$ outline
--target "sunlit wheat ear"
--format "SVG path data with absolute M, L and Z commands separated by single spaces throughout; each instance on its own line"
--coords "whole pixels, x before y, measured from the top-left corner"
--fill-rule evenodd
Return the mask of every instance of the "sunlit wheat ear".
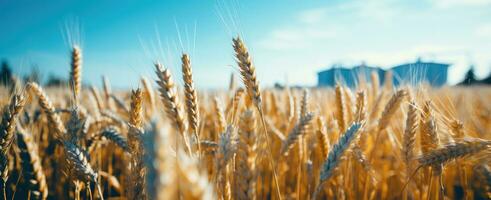
M 14 132 L 16 127 L 17 121 L 17 117 L 22 111 L 24 104 L 24 97 L 21 95 L 13 95 L 9 105 L 4 107 L 2 116 L 2 120 L 0 126 L 0 159 L 1 157 L 0 166 L 0 174 L 2 179 L 0 185 L 0 186 L 5 187 L 9 176 L 8 158 L 9 150 L 14 140 Z M 1 192 L 5 191 L 2 187 Z
M 380 131 L 384 130 L 388 125 L 392 117 L 400 107 L 400 106 L 404 101 L 407 95 L 408 95 L 407 90 L 403 89 L 401 89 L 394 94 L 386 105 L 379 120 L 378 129 Z
M 129 147 L 128 140 L 114 127 L 111 126 L 104 128 L 101 132 L 93 136 L 87 141 L 87 145 L 86 145 L 90 152 L 91 150 L 96 144 L 98 142 L 103 138 L 104 138 L 113 143 L 118 147 L 125 151 L 126 152 L 131 153 L 131 151 Z
M 73 175 L 77 179 L 81 181 L 88 182 L 92 182 L 97 183 L 97 179 L 98 175 L 93 169 L 90 164 L 88 158 L 88 154 L 81 149 L 81 148 L 74 144 L 68 141 L 64 141 L 63 146 L 65 150 L 66 160 L 68 164 L 70 175 Z
M 182 71 L 184 83 L 185 95 L 185 102 L 187 113 L 187 117 L 189 125 L 190 132 L 193 133 L 197 136 L 198 127 L 199 123 L 199 115 L 198 100 L 198 96 L 194 86 L 194 83 L 192 73 L 191 62 L 189 57 L 187 54 L 183 54 L 181 59 L 182 61 Z
M 356 122 L 360 122 L 366 120 L 367 116 L 366 106 L 367 104 L 367 100 L 366 95 L 364 91 L 361 91 L 357 93 L 356 100 L 355 119 Z
M 445 164 L 445 163 L 455 159 L 476 154 L 483 151 L 487 150 L 487 155 L 491 149 L 491 141 L 488 140 L 474 139 L 467 138 L 462 141 L 459 141 L 445 145 L 441 148 L 435 149 L 428 152 L 420 156 L 418 159 L 419 164 L 423 167 L 430 166 L 436 166 L 441 164 Z
M 293 147 L 301 134 L 305 132 L 304 131 L 311 121 L 313 119 L 314 115 L 313 113 L 307 113 L 305 116 L 300 118 L 300 119 L 293 129 L 289 134 L 286 140 L 281 149 L 281 153 L 285 155 L 288 155 L 288 151 L 293 148 Z
M 131 93 L 131 97 L 130 116 L 129 123 L 134 126 L 138 128 L 143 128 L 143 106 L 142 108 L 143 100 L 143 94 L 141 90 L 137 89 L 138 90 L 133 90 Z
M 258 81 L 256 75 L 255 68 L 253 64 L 247 48 L 243 42 L 240 37 L 238 37 L 233 39 L 233 45 L 237 62 L 241 75 L 242 79 L 247 91 L 249 97 L 260 110 L 261 108 L 261 95 Z
M 329 140 L 327 134 L 327 129 L 325 123 L 325 119 L 321 116 L 317 118 L 317 128 L 318 126 L 317 135 L 317 141 L 322 154 L 322 160 L 326 159 L 329 151 Z
M 183 136 L 186 131 L 186 126 L 184 123 L 184 118 L 182 114 L 181 108 L 174 83 L 170 72 L 168 68 L 164 69 L 160 63 L 155 63 L 156 70 L 156 74 L 158 78 L 157 83 L 159 86 L 160 95 L 165 108 L 165 112 L 167 113 L 167 117 L 172 120 L 174 125 L 175 129 L 179 131 Z
M 378 174 L 376 173 L 372 164 L 370 163 L 365 154 L 362 150 L 358 145 L 353 145 L 352 150 L 353 155 L 356 160 L 363 168 L 367 174 L 371 179 L 374 183 L 377 183 L 379 178 Z
M 336 85 L 335 90 L 335 99 L 336 111 L 335 115 L 339 128 L 341 132 L 345 131 L 346 125 L 345 100 L 343 93 L 342 88 L 340 85 Z
M 302 97 L 302 99 L 300 105 L 300 115 L 301 117 L 305 117 L 305 114 L 306 116 L 308 111 L 309 97 L 310 99 L 308 90 L 305 89 L 301 92 L 303 92 Z
M 55 109 L 50 100 L 43 90 L 38 84 L 31 82 L 26 85 L 27 90 L 32 92 L 33 93 L 38 97 L 40 106 L 47 116 L 49 125 L 53 128 L 53 130 L 55 138 L 60 140 L 64 139 L 66 130 L 61 120 L 59 114 L 55 113 Z
M 237 150 L 238 136 L 233 126 L 229 125 L 224 133 L 221 134 L 218 145 L 218 149 L 215 160 L 216 166 L 216 172 L 217 170 L 216 178 L 218 186 L 217 190 L 218 189 L 225 199 L 231 198 L 231 191 L 230 186 L 227 179 L 228 170 L 226 169 L 228 164 L 233 158 Z
M 38 154 L 38 148 L 35 142 L 30 134 L 25 132 L 19 129 L 17 136 L 17 146 L 19 147 L 20 151 L 19 155 L 21 159 L 22 170 L 24 182 L 29 183 L 28 186 L 31 193 L 35 199 L 40 199 L 45 200 L 48 195 L 48 186 L 46 181 L 46 177 L 41 164 L 41 160 Z
M 76 98 L 79 97 L 81 91 L 82 83 L 81 84 L 82 78 L 82 52 L 80 47 L 76 45 L 72 47 L 71 56 L 71 64 L 70 79 L 70 83 L 71 85 Z
M 416 133 L 418 126 L 418 115 L 416 105 L 414 101 L 411 101 L 408 106 L 408 108 L 405 127 L 403 135 L 403 141 L 402 150 L 403 158 L 407 166 L 407 168 L 409 168 L 411 160 L 413 159 L 414 155 L 414 149 L 416 137 Z
M 452 132 L 455 136 L 455 138 L 460 139 L 464 138 L 465 137 L 464 126 L 462 122 L 458 120 L 452 120 L 450 123 L 450 127 Z
M 432 105 L 431 101 L 426 101 L 422 109 L 420 126 L 421 138 L 421 149 L 424 155 L 430 151 L 439 147 L 440 140 L 439 136 L 437 132 L 436 122 L 434 116 L 433 117 Z
M 82 135 L 82 132 L 87 119 L 83 120 L 81 119 L 78 107 L 75 107 L 71 109 L 69 120 L 67 122 L 65 127 L 67 127 L 66 130 L 67 140 L 75 144 L 79 144 L 79 139 L 84 139 L 85 135 Z
M 237 147 L 238 137 L 234 127 L 230 125 L 226 128 L 226 131 L 222 134 L 221 134 L 218 145 L 218 149 L 217 162 L 218 163 L 217 168 L 219 170 L 224 169 L 225 167 L 232 158 L 235 153 L 237 149 Z
M 254 161 L 256 157 L 256 125 L 256 121 L 254 117 L 254 112 L 251 110 L 245 110 L 241 115 L 239 125 L 239 139 L 237 151 L 235 161 L 235 167 L 234 176 L 237 177 L 235 184 L 235 195 L 234 193 L 236 199 L 254 199 L 256 192 L 256 182 L 254 178 L 256 174 L 255 175 L 256 164 Z
M 14 133 L 16 126 L 17 122 L 17 118 L 24 108 L 25 100 L 23 95 L 13 95 L 8 106 L 5 106 L 3 110 L 2 119 L 0 126 L 0 153 L 7 154 L 10 148 L 14 138 L 15 133 Z
M 213 103 L 214 101 L 214 111 L 216 115 L 218 130 L 220 133 L 224 131 L 225 131 L 226 127 L 226 122 L 222 105 L 221 101 L 217 98 L 219 97 L 215 97 Z
M 341 159 L 345 152 L 353 142 L 357 136 L 359 132 L 359 130 L 362 125 L 361 123 L 353 123 L 339 139 L 337 143 L 331 149 L 326 160 L 322 165 L 320 175 L 319 184 L 313 196 L 314 200 L 318 194 L 322 189 L 323 185 L 332 177 L 334 171 L 340 163 Z

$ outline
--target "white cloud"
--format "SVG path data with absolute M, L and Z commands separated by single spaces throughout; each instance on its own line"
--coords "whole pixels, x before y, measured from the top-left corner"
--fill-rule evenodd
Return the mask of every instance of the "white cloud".
M 288 27 L 280 29 L 274 30 L 268 34 L 268 36 L 261 41 L 260 44 L 262 47 L 273 50 L 290 50 L 294 48 L 298 50 L 299 49 L 307 48 L 319 42 L 334 38 L 336 35 L 336 30 L 332 29 L 329 27 L 318 27 L 301 24 L 300 27 Z

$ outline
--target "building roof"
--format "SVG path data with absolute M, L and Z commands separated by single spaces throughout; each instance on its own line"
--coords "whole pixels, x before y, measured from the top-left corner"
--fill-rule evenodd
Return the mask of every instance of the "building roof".
M 317 74 L 327 73 L 333 71 L 344 71 L 342 70 L 351 71 L 361 71 L 365 70 L 369 71 L 376 70 L 384 70 L 379 67 L 373 66 L 367 66 L 364 64 L 352 66 L 353 67 L 348 68 L 338 64 L 335 64 L 331 66 L 331 68 L 317 72 Z
M 438 65 L 448 67 L 452 64 L 443 63 L 429 62 L 422 62 L 419 58 L 416 62 L 412 63 L 406 63 L 398 65 L 397 65 L 391 68 L 405 67 L 403 66 L 414 65 L 424 65 L 431 66 Z
M 332 71 L 355 70 L 353 71 L 370 70 L 377 70 L 386 71 L 380 67 L 374 66 L 368 66 L 363 63 L 362 64 L 353 66 L 351 67 L 345 67 L 339 64 L 335 64 L 331 66 L 331 68 L 317 72 L 317 74 L 327 73 Z M 428 62 L 422 62 L 419 58 L 416 62 L 412 63 L 406 63 L 394 66 L 386 70 L 390 70 L 402 67 L 411 66 L 411 65 L 418 66 L 422 65 L 433 66 L 437 65 L 448 68 L 451 64 L 444 63 Z

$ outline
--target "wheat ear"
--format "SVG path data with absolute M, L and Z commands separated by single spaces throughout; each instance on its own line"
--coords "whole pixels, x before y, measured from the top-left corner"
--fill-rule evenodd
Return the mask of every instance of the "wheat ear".
M 27 184 L 32 195 L 36 196 L 35 199 L 41 199 L 45 200 L 48 195 L 48 186 L 46 181 L 46 177 L 41 164 L 41 160 L 38 154 L 38 148 L 30 134 L 25 132 L 19 128 L 17 135 L 17 143 L 20 150 L 19 156 L 20 155 L 23 173 L 23 178 Z
M 238 37 L 233 39 L 233 46 L 235 51 L 235 55 L 237 59 L 237 61 L 244 85 L 245 85 L 247 92 L 249 96 L 255 104 L 256 106 L 261 107 L 261 95 L 258 82 L 256 76 L 255 67 L 252 63 L 249 53 L 246 47 L 241 38 Z
M 439 147 L 439 135 L 437 134 L 436 125 L 435 119 L 434 119 L 432 111 L 432 105 L 431 101 L 426 101 L 423 107 L 423 109 L 421 115 L 422 115 L 420 124 L 421 138 L 421 149 L 424 155 L 430 151 Z
M 189 57 L 187 54 L 183 54 L 181 59 L 182 61 L 182 71 L 184 83 L 185 95 L 185 102 L 187 113 L 187 117 L 189 125 L 190 132 L 194 134 L 199 144 L 198 131 L 199 119 L 198 96 L 196 91 L 194 87 L 194 83 L 192 73 L 191 62 Z
M 408 110 L 406 119 L 406 123 L 403 135 L 403 158 L 406 163 L 406 164 L 409 169 L 410 161 L 413 159 L 414 155 L 414 148 L 416 137 L 416 133 L 418 126 L 418 115 L 416 106 L 415 102 L 411 101 L 408 106 Z
M 346 111 L 345 99 L 343 94 L 343 90 L 341 86 L 340 85 L 336 85 L 335 90 L 335 99 L 336 111 L 335 115 L 339 128 L 341 132 L 344 132 L 346 128 L 346 114 L 345 109 Z
M 281 153 L 285 155 L 288 155 L 289 150 L 294 146 L 300 135 L 304 132 L 306 128 L 314 117 L 314 113 L 307 113 L 304 117 L 300 117 L 300 119 L 298 122 L 289 134 L 286 140 L 281 149 Z
M 218 132 L 221 133 L 226 130 L 226 122 L 223 109 L 222 106 L 222 104 L 218 98 L 219 97 L 215 97 L 213 101 L 214 105 L 214 111 L 216 115 L 216 119 L 218 128 Z
M 420 156 L 418 159 L 419 165 L 423 167 L 432 166 L 437 166 L 448 162 L 455 159 L 476 154 L 484 150 L 489 150 L 491 147 L 491 141 L 487 140 L 475 139 L 464 139 L 463 141 L 459 141 L 454 143 L 447 144 L 440 148 L 432 150 Z
M 16 126 L 17 121 L 17 117 L 23 109 L 25 101 L 23 95 L 14 95 L 11 99 L 10 104 L 3 109 L 3 113 L 2 120 L 0 126 L 0 174 L 2 179 L 1 182 L 2 189 L 0 189 L 0 193 L 3 193 L 3 197 L 6 198 L 6 183 L 8 179 L 9 175 L 8 158 L 9 150 L 14 139 L 14 133 Z
M 94 146 L 95 146 L 97 142 L 104 138 L 115 144 L 116 146 L 120 148 L 126 152 L 131 153 L 131 150 L 129 146 L 128 141 L 121 133 L 119 133 L 115 127 L 110 126 L 105 128 L 99 133 L 90 138 L 87 143 L 87 150 L 88 148 L 90 153 Z
M 186 131 L 186 127 L 184 123 L 184 118 L 182 114 L 181 108 L 172 76 L 168 68 L 164 69 L 160 63 L 155 64 L 156 69 L 156 73 L 158 77 L 157 83 L 159 86 L 160 95 L 163 103 L 165 107 L 165 110 L 168 116 L 173 122 L 175 127 L 180 134 L 184 135 L 185 131 Z
M 407 90 L 403 89 L 401 89 L 394 94 L 386 105 L 379 120 L 378 129 L 380 131 L 384 130 L 388 125 L 392 117 L 400 107 L 400 106 L 403 102 L 406 96 L 408 95 Z
M 301 92 L 303 93 L 302 95 L 302 99 L 300 105 L 300 117 L 303 117 L 307 115 L 308 110 L 309 98 L 309 94 L 308 90 L 305 89 Z
M 143 95 L 141 89 L 136 89 L 138 90 L 132 91 L 131 98 L 130 115 L 129 124 L 130 128 L 128 134 L 129 139 L 130 137 L 130 146 L 133 153 L 132 158 L 130 179 L 132 183 L 131 185 L 127 185 L 127 189 L 130 199 L 146 199 L 145 186 L 145 167 L 143 158 L 144 154 L 144 147 L 142 143 L 143 125 L 143 112 L 142 101 Z
M 231 191 L 229 186 L 226 186 L 229 184 L 227 178 L 227 166 L 234 156 L 237 150 L 238 137 L 233 126 L 229 125 L 224 133 L 220 135 L 218 146 L 218 152 L 216 155 L 216 167 L 217 175 L 216 179 L 218 184 L 218 189 L 222 191 L 219 192 L 224 195 L 224 199 L 228 199 L 231 195 Z
M 72 87 L 74 93 L 77 101 L 80 94 L 81 89 L 82 85 L 81 81 L 82 79 L 82 52 L 80 47 L 76 45 L 72 47 L 71 56 L 71 64 L 70 79 L 70 83 Z
M 365 91 L 361 91 L 357 93 L 356 100 L 355 119 L 356 122 L 360 122 L 366 120 L 367 116 L 366 106 L 367 104 L 367 100 L 366 96 Z
M 239 131 L 239 138 L 237 151 L 235 161 L 235 169 L 234 173 L 236 178 L 235 185 L 235 199 L 254 199 L 256 190 L 255 185 L 256 183 L 254 179 L 255 175 L 255 162 L 253 162 L 256 157 L 256 141 L 255 134 L 256 122 L 254 118 L 254 112 L 251 110 L 247 110 L 240 116 Z
M 3 109 L 3 115 L 2 120 L 0 126 L 0 153 L 7 154 L 13 141 L 17 120 L 17 116 L 22 112 L 25 102 L 23 95 L 13 95 L 11 99 L 10 104 Z
M 251 58 L 247 49 L 240 37 L 238 37 L 233 39 L 233 45 L 237 61 L 244 85 L 245 85 L 249 99 L 253 101 L 260 115 L 260 116 L 268 150 L 267 152 L 269 164 L 272 168 L 277 198 L 281 200 L 282 198 L 277 175 L 276 170 L 276 166 L 273 159 L 271 143 L 267 129 L 263 111 L 262 107 L 260 90 L 255 71 L 255 68 L 252 62 Z
M 311 199 L 316 199 L 317 196 L 322 189 L 324 184 L 326 183 L 333 174 L 334 171 L 340 163 L 341 159 L 345 152 L 356 138 L 359 132 L 359 130 L 362 125 L 361 123 L 353 123 L 339 139 L 337 143 L 333 146 L 327 157 L 326 161 L 322 165 L 320 175 L 319 184 L 316 189 Z
M 50 100 L 43 90 L 38 84 L 31 82 L 26 85 L 27 89 L 28 90 L 32 92 L 37 96 L 39 100 L 39 104 L 43 111 L 46 113 L 50 126 L 53 127 L 54 135 L 56 139 L 60 140 L 64 139 L 66 130 L 61 120 L 59 114 L 55 113 L 55 109 Z
M 327 129 L 325 123 L 325 119 L 321 116 L 317 118 L 317 126 L 318 130 L 317 131 L 317 143 L 321 151 L 322 157 L 322 161 L 324 161 L 326 159 L 329 152 L 329 140 L 327 134 Z

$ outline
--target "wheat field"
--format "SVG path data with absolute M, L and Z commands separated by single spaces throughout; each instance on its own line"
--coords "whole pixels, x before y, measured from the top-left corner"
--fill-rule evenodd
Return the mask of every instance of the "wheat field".
M 194 84 L 190 56 L 182 54 L 182 72 L 173 72 L 158 62 L 149 67 L 155 70 L 154 77 L 141 77 L 141 88 L 128 91 L 112 91 L 110 80 L 104 79 L 102 88 L 83 86 L 83 51 L 75 45 L 71 52 L 71 65 L 65 68 L 70 79 L 70 85 L 62 88 L 44 88 L 37 83 L 16 81 L 10 88 L 1 88 L 2 120 L 0 126 L 0 142 L 1 198 L 8 199 L 285 199 L 491 199 L 491 102 L 491 87 L 453 87 L 433 88 L 427 84 L 395 86 L 389 81 L 381 85 L 375 72 L 368 81 L 361 78 L 355 89 L 339 84 L 334 88 L 262 88 L 257 79 L 252 57 L 240 38 L 234 38 L 233 43 L 239 74 L 232 76 L 228 89 L 223 91 L 197 91 Z M 174 82 L 182 78 L 184 84 L 179 86 Z

